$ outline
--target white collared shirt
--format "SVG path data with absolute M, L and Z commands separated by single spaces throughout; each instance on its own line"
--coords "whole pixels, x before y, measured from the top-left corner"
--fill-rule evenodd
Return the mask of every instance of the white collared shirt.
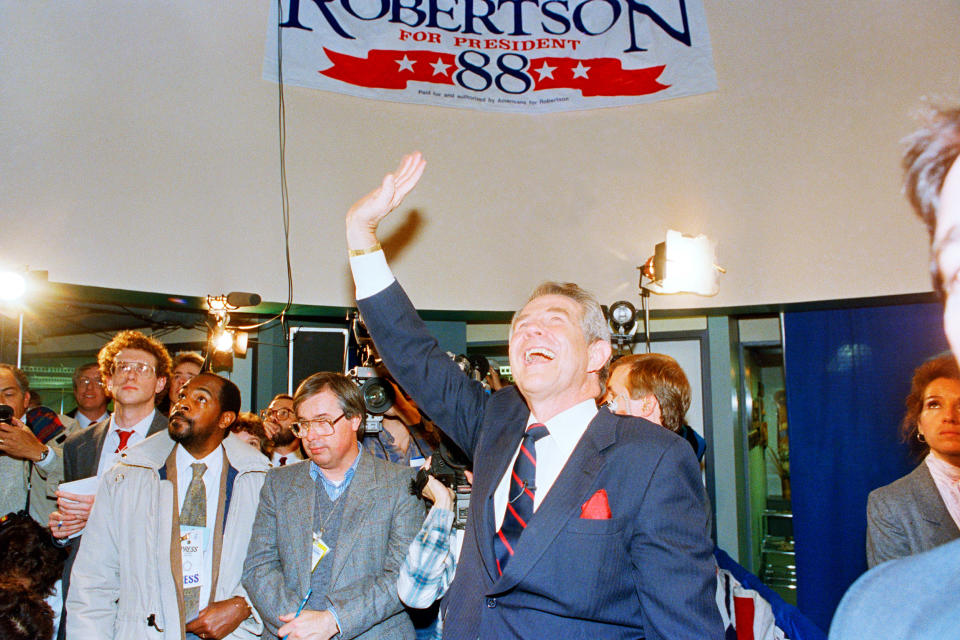
M 184 501 L 193 476 L 192 463 L 205 463 L 207 467 L 202 477 L 205 486 L 206 506 L 206 527 L 209 531 L 204 537 L 202 580 L 199 601 L 199 609 L 202 610 L 208 605 L 212 575 L 212 533 L 215 526 L 219 503 L 220 481 L 223 469 L 223 448 L 222 444 L 202 459 L 196 459 L 179 444 L 176 448 L 178 511 L 182 511 Z
M 120 428 L 116 421 L 115 412 L 110 418 L 109 431 L 105 438 L 101 452 L 97 473 L 98 477 L 111 468 L 120 458 L 121 453 L 115 453 L 120 443 L 120 436 L 115 432 Z M 134 432 L 127 441 L 127 448 L 144 440 L 147 436 L 148 431 L 156 413 L 156 409 L 132 427 L 121 429 L 127 430 L 132 429 Z
M 109 418 L 110 414 L 105 411 L 103 415 L 93 420 L 92 420 L 78 410 L 75 417 L 80 429 L 85 429 L 91 425 L 102 421 Z
M 552 487 L 590 422 L 598 412 L 595 400 L 588 399 L 562 412 L 544 423 L 550 434 L 536 441 L 536 467 L 535 484 L 536 488 L 533 507 L 536 511 Z M 495 529 L 499 530 L 503 522 L 507 504 L 509 500 L 510 480 L 513 466 L 520 449 L 519 443 L 509 464 L 494 493 Z M 527 426 L 540 422 L 532 413 L 527 421 Z
M 271 461 L 274 467 L 280 466 L 280 458 L 286 458 L 285 465 L 292 464 L 307 459 L 299 447 L 291 452 L 283 454 L 275 451 L 271 454 Z
M 939 493 L 953 521 L 960 527 L 960 469 L 931 452 L 924 458 Z

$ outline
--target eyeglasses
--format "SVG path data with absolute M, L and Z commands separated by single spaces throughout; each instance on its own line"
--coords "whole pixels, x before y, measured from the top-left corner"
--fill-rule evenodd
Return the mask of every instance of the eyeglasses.
M 112 376 L 122 375 L 126 375 L 132 372 L 138 377 L 145 377 L 149 374 L 155 374 L 155 368 L 147 363 L 137 362 L 127 362 L 117 361 L 113 364 L 112 371 Z
M 103 387 L 103 383 L 101 379 L 97 378 L 91 378 L 81 377 L 76 380 L 76 384 L 78 388 L 93 387 Z
M 278 409 L 265 409 L 260 411 L 259 415 L 262 420 L 277 420 L 284 421 L 289 420 L 295 417 L 295 413 L 291 409 L 285 408 Z
M 346 415 L 342 413 L 335 419 L 320 418 L 309 420 L 301 420 L 291 424 L 291 429 L 295 436 L 299 438 L 306 438 L 311 428 L 315 429 L 320 436 L 330 435 L 335 432 L 334 425 Z

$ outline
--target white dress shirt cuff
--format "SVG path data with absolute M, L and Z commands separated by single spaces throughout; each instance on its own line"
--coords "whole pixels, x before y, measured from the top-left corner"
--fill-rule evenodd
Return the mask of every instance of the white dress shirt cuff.
M 52 467 L 57 457 L 57 454 L 55 450 L 47 445 L 47 454 L 44 459 L 35 463 L 35 465 L 41 469 L 45 470 Z
M 384 252 L 382 250 L 349 258 L 356 288 L 356 298 L 360 300 L 371 296 L 384 290 L 394 282 L 395 278 L 386 261 Z

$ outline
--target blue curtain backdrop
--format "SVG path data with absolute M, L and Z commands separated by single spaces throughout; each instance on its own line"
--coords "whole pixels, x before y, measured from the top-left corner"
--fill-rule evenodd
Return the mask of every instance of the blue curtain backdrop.
M 852 582 L 865 571 L 866 498 L 869 492 L 909 472 L 916 464 L 896 435 L 913 371 L 923 361 L 948 349 L 942 328 L 942 306 L 932 303 L 849 309 L 785 313 L 784 322 L 785 368 L 799 609 L 826 631 L 841 597 Z

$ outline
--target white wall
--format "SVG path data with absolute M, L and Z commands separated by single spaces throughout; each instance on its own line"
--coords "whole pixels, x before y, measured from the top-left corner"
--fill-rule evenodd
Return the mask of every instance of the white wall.
M 720 89 L 716 93 L 633 107 L 540 116 L 495 114 L 379 102 L 291 87 L 287 89 L 287 167 L 291 197 L 296 301 L 347 306 L 353 298 L 343 250 L 343 212 L 409 149 L 423 149 L 430 164 L 420 186 L 388 225 L 388 254 L 419 308 L 514 309 L 536 282 L 549 278 L 579 280 L 606 301 L 636 297 L 636 268 L 670 227 L 718 239 L 720 262 L 728 269 L 717 298 L 655 297 L 653 308 L 719 306 L 879 295 L 928 290 L 925 238 L 899 193 L 898 140 L 915 126 L 908 116 L 923 94 L 957 95 L 960 5 L 950 0 L 817 2 L 705 2 Z M 49 270 L 52 281 L 194 295 L 251 289 L 274 301 L 284 300 L 275 85 L 260 79 L 268 3 L 24 2 L 0 0 L 0 207 L 3 219 L 0 259 Z

